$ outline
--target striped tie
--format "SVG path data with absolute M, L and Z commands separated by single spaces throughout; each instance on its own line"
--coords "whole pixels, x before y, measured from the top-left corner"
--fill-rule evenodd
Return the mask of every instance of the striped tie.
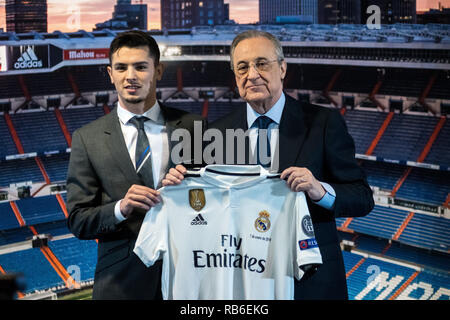
M 128 121 L 132 124 L 137 128 L 138 132 L 138 137 L 137 139 L 135 156 L 136 170 L 138 176 L 142 178 L 146 186 L 154 188 L 154 185 L 152 169 L 151 152 L 149 143 L 144 127 L 144 122 L 150 119 L 146 117 L 136 117 L 136 116 Z

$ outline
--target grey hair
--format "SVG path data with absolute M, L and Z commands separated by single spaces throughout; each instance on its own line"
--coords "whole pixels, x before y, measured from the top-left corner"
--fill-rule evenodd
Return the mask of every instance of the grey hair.
M 284 60 L 284 56 L 282 47 L 280 42 L 277 37 L 276 37 L 270 33 L 264 31 L 256 30 L 247 30 L 237 35 L 234 39 L 231 45 L 230 50 L 230 58 L 231 70 L 235 69 L 234 68 L 233 63 L 233 59 L 234 51 L 238 44 L 242 41 L 247 39 L 254 38 L 263 37 L 271 41 L 275 49 L 275 51 L 279 63 Z

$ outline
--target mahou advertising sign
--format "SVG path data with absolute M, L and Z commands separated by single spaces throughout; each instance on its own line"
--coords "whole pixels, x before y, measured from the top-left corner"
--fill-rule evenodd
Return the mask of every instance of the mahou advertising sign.
M 64 60 L 87 60 L 104 59 L 108 59 L 109 55 L 109 49 L 107 48 L 98 48 L 94 49 L 72 49 L 64 50 Z

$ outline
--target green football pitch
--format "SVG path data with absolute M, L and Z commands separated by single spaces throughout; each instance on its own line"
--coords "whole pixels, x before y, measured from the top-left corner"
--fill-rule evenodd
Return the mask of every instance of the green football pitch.
M 82 290 L 81 291 L 66 295 L 60 298 L 57 299 L 60 300 L 91 300 L 92 298 L 92 288 L 88 289 Z

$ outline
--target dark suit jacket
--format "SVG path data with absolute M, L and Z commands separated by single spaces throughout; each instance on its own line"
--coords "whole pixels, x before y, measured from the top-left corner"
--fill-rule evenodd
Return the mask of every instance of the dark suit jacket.
M 114 207 L 117 201 L 123 198 L 132 184 L 144 185 L 136 173 L 125 144 L 117 113 L 117 107 L 112 112 L 75 131 L 72 138 L 72 146 L 67 179 L 67 201 L 69 214 L 68 227 L 75 236 L 81 239 L 98 239 L 98 257 L 94 282 L 93 299 L 156 299 L 161 298 L 161 262 L 157 263 L 148 269 L 133 252 L 134 247 L 145 212 L 136 211 L 125 221 L 117 224 L 114 214 Z M 163 115 L 166 121 L 170 149 L 172 149 L 170 138 L 171 132 L 178 128 L 185 128 L 193 133 L 193 120 L 202 120 L 200 116 L 195 115 L 160 104 Z
M 366 215 L 373 209 L 374 203 L 371 189 L 368 185 L 364 173 L 355 160 L 355 153 L 354 142 L 347 130 L 345 122 L 337 110 L 299 102 L 286 94 L 286 101 L 279 127 L 279 173 L 290 166 L 307 167 L 319 181 L 329 183 L 336 192 L 335 206 L 331 212 L 317 205 L 308 198 L 308 205 L 315 229 L 315 234 L 324 262 L 314 274 L 303 278 L 295 283 L 295 299 L 348 299 L 345 272 L 335 221 L 336 217 L 356 217 Z M 216 128 L 225 133 L 225 129 L 248 129 L 246 106 L 238 108 L 230 114 L 211 124 L 209 128 Z M 245 144 L 248 151 L 248 138 Z M 247 153 L 246 162 L 249 159 Z

